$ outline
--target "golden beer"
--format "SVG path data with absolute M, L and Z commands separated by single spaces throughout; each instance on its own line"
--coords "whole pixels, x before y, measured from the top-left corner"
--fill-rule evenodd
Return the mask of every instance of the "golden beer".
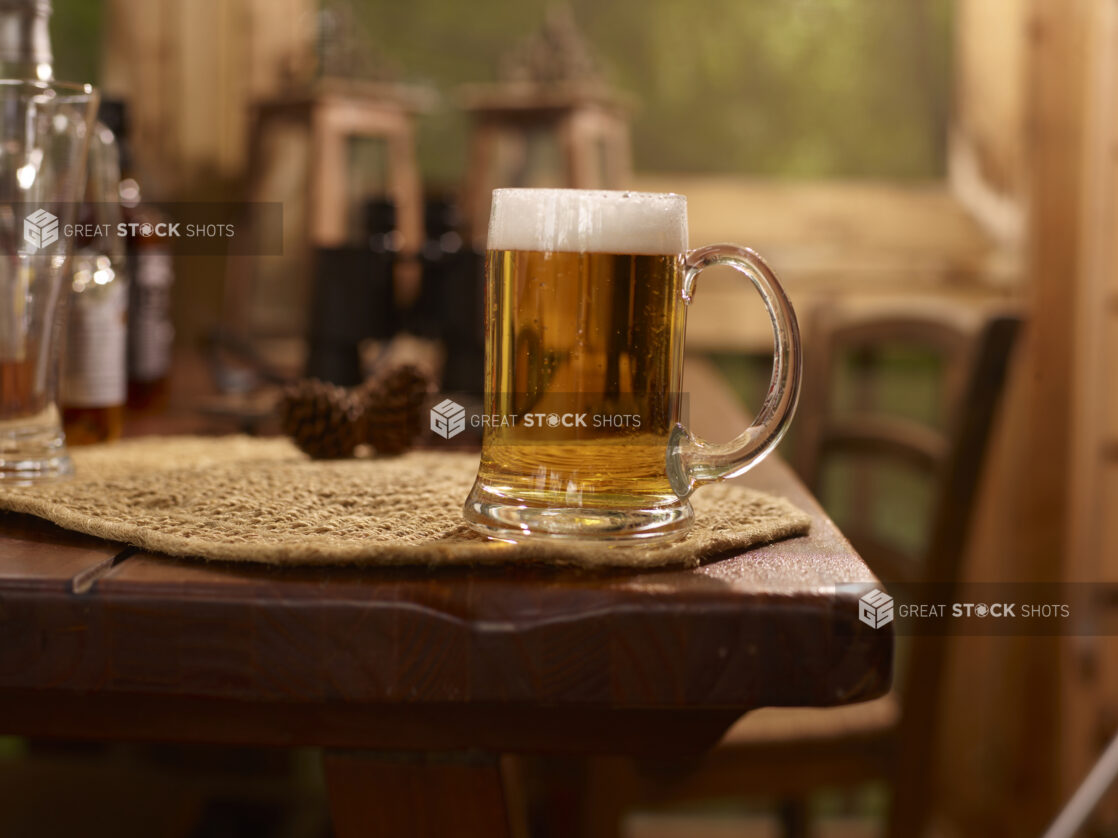
M 670 434 L 679 417 L 679 358 L 683 334 L 682 273 L 678 254 L 626 254 L 496 250 L 488 252 L 488 312 L 485 416 L 516 419 L 491 423 L 484 436 L 479 480 L 496 492 L 541 505 L 624 508 L 677 501 L 666 476 L 665 455 Z

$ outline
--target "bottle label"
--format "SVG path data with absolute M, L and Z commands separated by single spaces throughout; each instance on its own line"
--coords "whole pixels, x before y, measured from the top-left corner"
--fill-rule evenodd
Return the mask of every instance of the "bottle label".
M 163 250 L 136 251 L 134 259 L 129 358 L 131 378 L 140 381 L 154 381 L 169 375 L 174 331 L 170 321 L 171 289 L 173 282 L 173 266 L 171 253 Z
M 126 322 L 127 299 L 125 282 L 113 281 L 104 286 L 94 286 L 74 295 L 71 301 L 61 385 L 61 400 L 64 405 L 78 407 L 104 407 L 124 404 L 126 396 Z

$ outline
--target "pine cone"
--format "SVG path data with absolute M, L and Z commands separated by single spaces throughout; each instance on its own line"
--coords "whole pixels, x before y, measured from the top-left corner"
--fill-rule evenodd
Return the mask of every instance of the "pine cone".
M 422 409 L 426 395 L 432 384 L 431 377 L 413 364 L 403 364 L 390 370 L 383 376 L 370 381 L 364 388 L 364 405 L 366 440 L 379 454 L 396 455 L 409 450 L 424 426 Z
M 354 394 L 341 387 L 315 379 L 307 379 L 292 385 L 285 391 L 280 404 L 282 430 L 300 449 L 316 459 L 339 459 L 353 456 L 354 450 L 361 441 L 363 420 L 363 404 Z

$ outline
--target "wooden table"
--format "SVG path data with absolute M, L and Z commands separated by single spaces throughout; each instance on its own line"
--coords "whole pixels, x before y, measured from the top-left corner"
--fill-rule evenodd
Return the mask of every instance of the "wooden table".
M 324 746 L 332 814 L 338 835 L 505 835 L 509 830 L 497 754 L 529 752 L 667 754 L 694 752 L 710 747 L 743 712 L 766 705 L 831 705 L 873 698 L 887 690 L 891 679 L 892 627 L 873 630 L 859 623 L 856 594 L 834 590 L 836 584 L 874 581 L 871 573 L 782 462 L 771 458 L 748 475 L 745 483 L 787 496 L 814 516 L 812 533 L 686 571 L 594 574 L 527 569 L 425 570 L 280 569 L 171 560 L 69 532 L 24 516 L 0 513 L 0 732 L 32 737 Z M 718 422 L 736 430 L 742 415 L 700 367 L 688 372 L 694 413 L 713 418 L 698 429 L 713 436 Z

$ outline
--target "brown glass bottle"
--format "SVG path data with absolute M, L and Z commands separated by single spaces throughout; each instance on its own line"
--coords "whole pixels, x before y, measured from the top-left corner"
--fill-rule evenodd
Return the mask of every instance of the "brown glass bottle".
M 130 411 L 150 412 L 163 410 L 169 401 L 172 348 L 174 333 L 170 318 L 172 285 L 174 280 L 173 258 L 168 241 L 157 232 L 164 216 L 142 205 L 126 213 L 127 223 L 136 225 L 136 233 L 130 237 L 128 255 L 131 272 L 129 307 L 127 404 Z
M 174 268 L 170 240 L 163 234 L 168 218 L 159 208 L 143 201 L 140 185 L 131 169 L 132 159 L 128 142 L 127 110 L 122 102 L 112 102 L 103 118 L 121 139 L 121 166 L 123 175 L 119 191 L 125 226 L 129 272 L 128 366 L 127 407 L 130 412 L 147 413 L 165 409 L 169 397 L 174 331 L 171 322 L 171 293 L 174 282 Z

